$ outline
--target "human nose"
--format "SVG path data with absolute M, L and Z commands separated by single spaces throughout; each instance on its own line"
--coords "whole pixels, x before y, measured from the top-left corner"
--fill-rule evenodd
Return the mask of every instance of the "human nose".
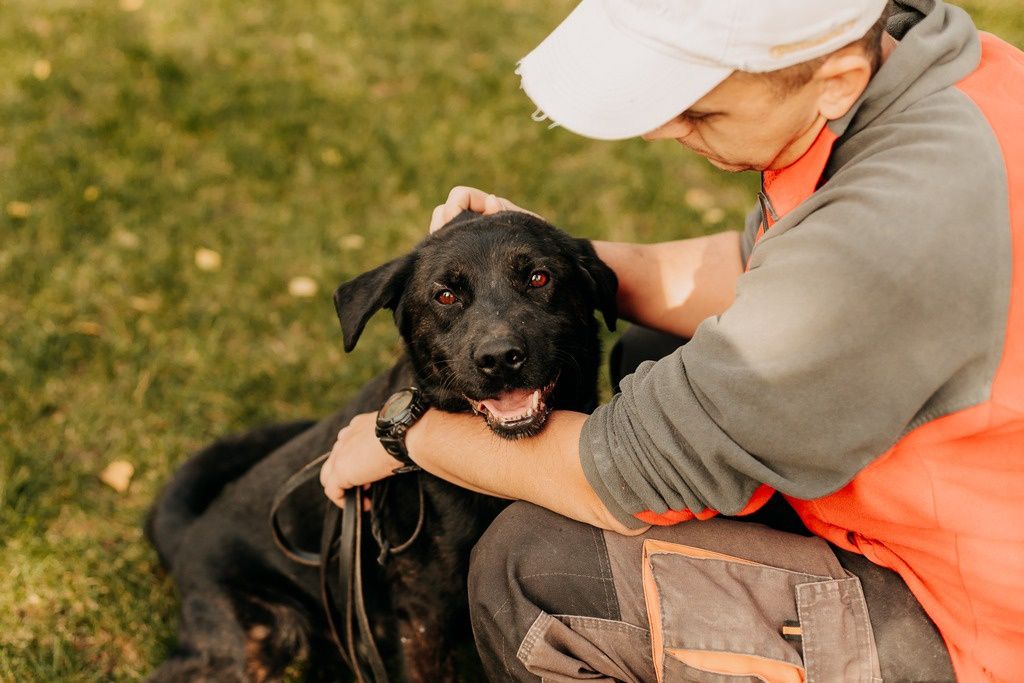
M 678 117 L 649 132 L 642 135 L 642 138 L 647 141 L 651 141 L 661 139 L 674 139 L 685 138 L 693 131 L 694 127 L 693 123 L 681 117 Z

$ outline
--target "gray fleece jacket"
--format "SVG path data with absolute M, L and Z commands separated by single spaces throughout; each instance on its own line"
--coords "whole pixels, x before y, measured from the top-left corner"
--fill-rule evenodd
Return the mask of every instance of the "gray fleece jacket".
M 621 392 L 587 419 L 579 442 L 585 475 L 611 512 L 624 524 L 639 528 L 638 513 L 712 509 L 731 515 L 743 509 L 762 483 L 801 500 L 821 497 L 839 489 L 912 428 L 986 399 L 1003 346 L 1011 272 L 1006 171 L 1001 150 L 989 125 L 974 103 L 952 85 L 975 70 L 981 56 L 976 28 L 963 10 L 929 0 L 902 2 L 887 29 L 900 43 L 847 115 L 828 124 L 837 138 L 814 193 L 778 219 L 755 245 L 759 212 L 753 214 L 742 239 L 749 270 L 738 279 L 735 303 L 721 315 L 702 322 L 690 342 L 659 362 L 647 362 L 621 382 Z

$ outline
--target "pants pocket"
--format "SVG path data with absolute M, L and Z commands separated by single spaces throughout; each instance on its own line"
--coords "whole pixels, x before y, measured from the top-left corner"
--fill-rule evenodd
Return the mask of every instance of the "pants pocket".
M 859 581 L 853 576 L 833 577 L 803 573 L 688 546 L 650 539 L 643 544 L 643 584 L 651 634 L 653 662 L 658 683 L 682 681 L 744 683 L 751 681 L 802 683 L 879 680 L 877 656 Z M 821 552 L 832 552 L 822 543 Z
M 648 633 L 645 629 L 623 622 L 597 618 L 571 615 L 552 615 L 541 612 L 530 628 L 516 655 L 527 671 L 539 677 L 543 683 L 562 683 L 577 681 L 639 683 L 652 680 L 654 673 L 647 653 L 650 649 Z

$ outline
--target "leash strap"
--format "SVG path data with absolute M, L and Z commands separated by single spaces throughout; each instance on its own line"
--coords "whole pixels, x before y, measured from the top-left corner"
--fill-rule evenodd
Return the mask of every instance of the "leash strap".
M 273 540 L 284 555 L 302 565 L 319 567 L 319 587 L 329 631 L 342 659 L 355 674 L 358 683 L 388 683 L 389 679 L 370 626 L 364 599 L 362 572 L 362 534 L 363 494 L 361 486 L 346 490 L 344 502 L 345 512 L 332 503 L 326 506 L 320 543 L 319 554 L 296 548 L 287 538 L 280 527 L 279 514 L 282 506 L 298 489 L 319 476 L 319 470 L 330 454 L 325 453 L 306 465 L 286 480 L 274 496 L 269 519 Z M 424 514 L 422 482 L 418 481 L 420 515 L 413 535 L 395 549 L 383 541 L 378 518 L 384 495 L 371 499 L 375 514 L 370 515 L 374 538 L 382 547 L 379 563 L 390 554 L 395 554 L 409 547 L 422 530 Z M 337 556 L 341 614 L 336 613 L 329 583 L 329 566 Z M 364 660 L 370 671 L 364 668 Z
M 276 493 L 272 503 L 269 519 L 273 540 L 281 552 L 295 562 L 308 566 L 320 566 L 323 558 L 322 553 L 314 553 L 294 547 L 284 534 L 280 527 L 278 516 L 282 505 L 295 491 L 313 479 L 318 477 L 321 466 L 329 456 L 329 452 L 320 456 L 306 465 L 289 477 Z M 328 507 L 338 509 L 333 504 Z M 325 547 L 321 541 L 321 550 Z M 325 528 L 327 527 L 325 516 Z
M 417 477 L 418 501 L 418 513 L 416 526 L 407 539 L 398 545 L 392 546 L 391 541 L 385 537 L 381 525 L 385 504 L 390 488 L 390 479 L 385 479 L 374 486 L 371 504 L 370 531 L 380 550 L 377 561 L 383 567 L 390 556 L 400 554 L 409 548 L 419 536 L 424 526 L 425 520 L 425 497 L 422 477 Z
M 362 583 L 362 487 L 354 487 L 346 491 L 345 502 L 346 514 L 342 515 L 339 554 L 339 585 L 343 598 L 343 633 L 349 659 L 355 664 L 353 668 L 359 683 L 366 681 L 387 682 L 388 676 L 371 630 L 363 596 Z M 362 665 L 364 658 L 370 668 L 371 677 L 367 675 Z M 326 574 L 327 562 L 322 566 L 322 573 Z M 330 611 L 330 602 L 324 606 Z
M 341 510 L 333 505 L 329 505 L 325 515 L 321 539 L 321 557 L 319 577 L 320 598 L 324 606 L 326 620 L 331 637 L 341 657 L 351 670 L 356 673 L 358 680 L 362 683 L 361 673 L 351 656 L 351 649 L 347 647 L 342 642 L 333 606 L 333 599 L 331 595 L 326 568 L 334 551 L 334 545 L 338 538 L 336 534 L 341 517 Z

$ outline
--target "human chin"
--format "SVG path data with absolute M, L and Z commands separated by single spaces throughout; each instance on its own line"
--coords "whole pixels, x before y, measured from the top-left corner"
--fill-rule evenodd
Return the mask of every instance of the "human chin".
M 754 167 L 748 163 L 730 162 L 722 159 L 716 156 L 711 152 L 701 148 L 696 147 L 682 139 L 676 139 L 679 143 L 691 151 L 705 158 L 713 165 L 721 170 L 729 172 L 736 172 L 749 170 Z
M 755 167 L 748 163 L 740 163 L 728 162 L 708 156 L 706 156 L 707 160 L 714 166 L 719 169 L 728 172 L 740 172 L 744 171 L 751 170 Z

